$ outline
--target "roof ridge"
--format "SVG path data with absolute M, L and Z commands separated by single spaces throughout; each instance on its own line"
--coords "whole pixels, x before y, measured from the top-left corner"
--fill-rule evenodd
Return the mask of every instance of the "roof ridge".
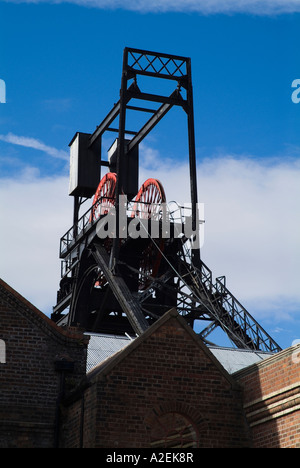
M 168 321 L 173 318 L 179 322 L 181 326 L 190 336 L 194 341 L 216 366 L 221 373 L 232 387 L 238 387 L 236 382 L 221 364 L 213 354 L 197 335 L 190 325 L 188 325 L 184 319 L 174 307 L 168 311 L 161 317 L 143 333 L 126 346 L 104 360 L 93 368 L 86 374 L 89 381 L 98 375 L 104 376 L 117 365 L 121 362 L 143 342 Z

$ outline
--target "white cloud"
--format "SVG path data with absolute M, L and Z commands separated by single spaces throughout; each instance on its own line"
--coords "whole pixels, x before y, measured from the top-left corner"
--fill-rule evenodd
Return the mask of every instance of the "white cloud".
M 30 148 L 41 151 L 46 153 L 52 157 L 69 161 L 69 156 L 68 152 L 51 147 L 36 139 L 22 136 L 19 136 L 12 133 L 8 133 L 7 135 L 0 135 L 0 140 L 9 143 L 16 145 L 25 147 Z
M 6 0 L 4 1 L 15 3 L 50 3 L 54 4 L 65 3 L 71 3 L 87 7 L 93 7 L 101 9 L 121 9 L 142 12 L 168 12 L 172 11 L 185 12 L 197 12 L 204 15 L 209 14 L 223 13 L 227 14 L 238 13 L 248 13 L 258 15 L 269 15 L 300 12 L 300 7 L 299 0 L 208 0 L 184 0 L 153 0 L 150 2 L 146 0 Z
M 1 219 L 0 242 L 0 277 L 28 299 L 37 307 L 47 313 L 51 313 L 51 306 L 55 303 L 60 275 L 60 263 L 58 257 L 60 237 L 66 232 L 72 222 L 72 201 L 68 195 L 68 178 L 64 177 L 50 178 L 40 178 L 35 170 L 28 168 L 19 180 L 7 179 L 0 180 L 0 207 Z
M 300 241 L 300 218 L 299 214 L 300 186 L 300 162 L 292 159 L 263 162 L 249 158 L 223 157 L 198 161 L 198 179 L 199 201 L 205 203 L 205 240 L 201 258 L 212 270 L 214 277 L 226 275 L 228 287 L 257 320 L 272 318 L 273 322 L 296 320 L 300 302 L 299 279 Z M 68 195 L 68 177 L 42 178 L 29 168 L 19 180 L 0 179 L 0 211 L 1 215 L 0 246 L 1 251 L 0 276 L 47 314 L 51 311 L 51 306 L 55 304 L 59 281 L 60 265 L 58 254 L 60 237 L 68 230 L 72 223 L 73 200 Z M 150 162 L 151 149 L 145 147 L 147 166 L 140 170 L 140 184 L 150 177 L 158 177 L 164 185 L 168 201 L 175 200 L 183 204 L 190 201 L 188 164 L 159 166 L 155 163 L 152 169 Z M 154 151 L 156 161 L 159 154 Z
M 205 207 L 205 238 L 202 253 L 202 259 L 213 272 L 214 277 L 225 275 L 227 279 L 227 288 L 248 308 L 263 311 L 266 318 L 271 313 L 278 318 L 292 319 L 296 309 L 300 307 L 299 274 L 300 251 L 300 210 L 299 206 L 300 194 L 300 160 L 273 160 L 262 162 L 249 157 L 239 158 L 226 156 L 215 159 L 208 159 L 198 163 L 198 182 L 199 202 L 203 202 Z M 166 170 L 148 169 L 143 171 L 143 178 L 156 177 L 163 183 L 169 201 L 176 200 L 182 203 L 190 202 L 189 187 L 189 167 L 185 165 L 170 167 Z

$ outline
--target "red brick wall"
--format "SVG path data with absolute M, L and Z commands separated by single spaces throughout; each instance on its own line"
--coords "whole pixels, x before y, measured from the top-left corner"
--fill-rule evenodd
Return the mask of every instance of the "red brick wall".
M 243 370 L 235 374 L 237 381 L 244 387 L 244 408 L 251 430 L 255 448 L 300 448 L 300 345 L 289 348 L 266 360 L 258 364 Z
M 61 446 L 69 448 L 95 447 L 96 430 L 97 406 L 97 385 L 92 385 L 76 391 L 75 396 L 65 399 L 64 403 L 63 420 L 62 420 L 60 433 L 61 435 L 60 440 Z
M 240 390 L 205 348 L 200 345 L 192 330 L 183 326 L 183 321 L 172 315 L 168 320 L 157 322 L 151 329 L 120 353 L 89 375 L 90 388 L 85 393 L 85 411 L 89 411 L 89 407 L 93 406 L 94 418 L 92 425 L 90 425 L 91 412 L 85 415 L 83 446 L 87 447 L 120 448 L 139 448 L 150 447 L 162 419 L 169 420 L 165 416 L 171 413 L 181 415 L 193 425 L 193 434 L 197 434 L 197 446 L 206 448 L 231 447 L 236 448 L 249 446 L 249 442 L 244 424 L 242 406 L 242 396 Z M 82 398 L 68 407 L 69 421 L 75 413 L 80 411 Z M 78 430 L 77 423 L 67 426 L 70 432 Z M 94 439 L 90 436 L 90 426 L 93 427 Z
M 53 447 L 56 415 L 56 403 L 60 391 L 61 373 L 55 370 L 55 361 L 64 359 L 75 362 L 74 372 L 66 375 L 66 386 L 75 386 L 85 374 L 86 350 L 86 344 L 82 338 L 74 338 L 56 327 L 52 322 L 23 298 L 2 282 L 0 286 L 0 339 L 6 343 L 6 363 L 0 364 L 0 447 Z

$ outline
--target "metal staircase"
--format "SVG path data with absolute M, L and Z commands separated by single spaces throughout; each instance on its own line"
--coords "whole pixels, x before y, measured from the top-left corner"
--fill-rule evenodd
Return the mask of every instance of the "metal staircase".
M 167 297 L 172 298 L 176 295 L 176 308 L 192 327 L 199 326 L 202 321 L 210 321 L 209 325 L 198 333 L 205 342 L 210 334 L 218 327 L 224 331 L 234 346 L 245 349 L 273 352 L 277 352 L 282 349 L 259 324 L 229 290 L 225 285 L 225 277 L 216 278 L 214 283 L 211 271 L 201 259 L 199 267 L 195 267 L 191 260 L 191 253 L 187 246 L 188 241 L 181 238 L 182 248 L 178 254 L 178 258 L 172 260 L 170 256 L 168 262 L 171 267 L 169 271 L 160 278 L 156 278 L 148 288 L 140 294 L 139 301 L 145 312 L 151 305 L 151 295 L 158 295 L 164 292 Z M 175 305 L 174 302 L 159 305 L 165 309 Z

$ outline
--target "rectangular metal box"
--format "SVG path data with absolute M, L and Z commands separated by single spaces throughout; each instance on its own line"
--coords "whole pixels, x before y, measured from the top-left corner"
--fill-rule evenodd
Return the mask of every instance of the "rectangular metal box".
M 70 170 L 69 191 L 69 195 L 89 198 L 92 197 L 96 190 L 100 181 L 101 171 L 101 147 L 92 148 L 94 149 L 89 148 L 89 142 L 90 134 L 77 132 L 69 145 L 70 147 Z

